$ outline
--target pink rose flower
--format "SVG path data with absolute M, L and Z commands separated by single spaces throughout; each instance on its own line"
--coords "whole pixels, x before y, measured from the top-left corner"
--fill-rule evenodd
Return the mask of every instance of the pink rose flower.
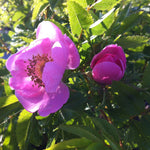
M 112 44 L 107 46 L 100 52 L 94 56 L 91 62 L 92 73 L 93 79 L 97 82 L 101 84 L 107 85 L 112 84 L 112 81 L 115 80 L 117 81 L 121 79 L 123 76 L 125 72 L 126 64 L 126 58 L 123 49 L 119 46 Z
M 69 90 L 67 86 L 61 81 L 64 73 L 66 69 L 74 69 L 78 67 L 80 63 L 80 59 L 78 51 L 75 45 L 70 38 L 65 35 L 63 35 L 61 31 L 56 25 L 51 22 L 47 21 L 43 21 L 38 25 L 36 35 L 37 39 L 32 42 L 28 47 L 21 48 L 18 52 L 10 56 L 7 61 L 6 64 L 7 69 L 10 71 L 12 76 L 9 81 L 10 87 L 15 90 L 15 95 L 26 110 L 32 113 L 38 111 L 40 116 L 46 116 L 59 110 L 67 101 L 69 97 Z

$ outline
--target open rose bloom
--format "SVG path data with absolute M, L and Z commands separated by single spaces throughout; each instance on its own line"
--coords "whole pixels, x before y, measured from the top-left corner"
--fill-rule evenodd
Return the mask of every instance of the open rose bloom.
M 69 97 L 69 90 L 67 86 L 61 81 L 64 73 L 66 69 L 74 69 L 78 67 L 80 62 L 80 59 L 78 51 L 71 39 L 65 35 L 63 35 L 60 29 L 54 24 L 48 21 L 42 21 L 38 26 L 36 34 L 36 39 L 27 47 L 22 48 L 16 53 L 10 56 L 7 61 L 6 66 L 9 71 L 10 71 L 12 76 L 9 81 L 11 88 L 15 90 L 15 94 L 20 102 L 26 110 L 32 113 L 38 111 L 40 116 L 46 116 L 59 110 L 67 101 Z
M 103 49 L 103 50 L 94 56 L 91 62 L 92 73 L 93 79 L 97 82 L 101 84 L 107 85 L 112 84 L 113 79 L 114 80 L 117 81 L 121 79 L 124 75 L 126 66 L 126 58 L 123 49 L 119 46 L 112 44 L 107 46 Z

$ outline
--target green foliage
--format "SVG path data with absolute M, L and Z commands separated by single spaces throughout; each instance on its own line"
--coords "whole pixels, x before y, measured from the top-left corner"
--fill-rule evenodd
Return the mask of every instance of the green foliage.
M 17 125 L 16 130 L 17 139 L 19 148 L 22 149 L 28 149 L 28 145 L 26 144 L 28 144 L 28 140 L 30 139 L 28 139 L 30 132 L 29 133 L 30 123 L 30 119 L 32 115 L 32 113 L 26 112 L 28 111 L 24 110 L 20 113 L 17 123 L 18 121 Z
M 150 130 L 149 126 L 150 122 L 150 32 L 150 13 L 149 0 L 97 0 L 23 0 L 0 0 L 0 9 L 0 141 L 1 149 L 8 150 L 35 150 L 39 149 L 56 150 L 74 149 L 81 150 L 122 150 L 133 150 L 137 149 L 142 150 L 149 150 L 150 146 Z M 79 67 L 75 70 L 66 70 L 62 81 L 70 88 L 70 96 L 68 101 L 61 110 L 46 117 L 41 117 L 36 113 L 32 114 L 23 109 L 13 91 L 9 86 L 9 79 L 11 75 L 6 68 L 6 62 L 8 57 L 17 51 L 20 47 L 27 46 L 35 39 L 35 32 L 38 25 L 42 20 L 47 20 L 51 21 L 59 27 L 61 31 L 73 40 L 80 54 L 81 62 Z M 104 87 L 93 81 L 90 65 L 93 56 L 109 44 L 118 44 L 123 48 L 127 59 L 127 65 L 124 77 L 121 81 L 114 81 L 112 85 Z
M 108 1 L 102 0 L 100 0 L 98 1 L 93 4 L 93 8 L 97 10 L 103 10 L 103 11 L 112 9 L 115 5 L 121 1 L 122 0 L 106 0 Z
M 73 134 L 75 134 L 79 136 L 84 137 L 90 140 L 97 141 L 97 142 L 101 140 L 95 135 L 96 133 L 95 134 L 91 131 L 90 130 L 92 129 L 88 128 L 86 130 L 86 128 L 75 126 L 67 126 L 61 125 L 60 128 L 64 130 Z
M 114 9 L 111 10 L 107 13 L 100 19 L 93 23 L 90 27 L 91 30 L 93 35 L 101 35 L 102 34 L 109 29 L 112 24 L 114 20 L 114 12 L 113 14 Z
M 72 32 L 75 36 L 76 33 L 79 37 L 80 33 L 81 35 L 82 29 L 87 29 L 92 23 L 93 22 L 92 19 L 91 15 L 79 4 L 74 1 L 69 0 L 67 3 L 68 8 L 66 9 L 68 9 L 69 17 L 70 24 Z
M 134 48 L 135 49 L 137 47 L 143 46 L 145 43 L 146 45 L 149 40 L 149 38 L 145 36 L 133 35 L 135 36 L 129 36 L 120 38 L 117 42 L 118 44 L 123 46 L 125 49 Z
M 66 141 L 62 142 L 52 146 L 52 147 L 45 149 L 48 150 L 60 150 L 71 149 L 82 148 L 82 149 L 87 147 L 91 142 L 92 141 L 85 139 L 87 138 L 81 138 L 79 139 L 73 139 Z
M 150 64 L 148 62 L 148 66 L 147 64 L 143 77 L 143 86 L 149 88 L 150 88 L 150 75 L 149 77 L 150 73 Z

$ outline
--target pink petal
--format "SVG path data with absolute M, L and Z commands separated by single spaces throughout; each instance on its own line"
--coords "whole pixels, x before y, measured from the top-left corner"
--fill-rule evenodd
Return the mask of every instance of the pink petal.
M 60 84 L 57 89 L 56 92 L 57 93 L 49 93 L 45 94 L 44 100 L 38 111 L 39 115 L 42 116 L 47 116 L 51 113 L 53 113 L 59 110 L 67 101 L 69 97 L 69 90 L 67 86 L 63 83 L 60 83 Z
M 12 55 L 7 59 L 6 64 L 6 68 L 11 72 L 13 70 L 15 70 L 15 63 L 20 54 L 22 53 L 23 49 L 26 49 L 24 48 L 22 49 L 16 53 Z
M 43 97 L 44 93 L 43 91 L 34 93 L 32 93 L 32 89 L 30 89 L 30 93 L 27 93 L 23 90 L 17 90 L 16 89 L 15 94 L 19 101 L 23 106 L 26 110 L 32 113 L 37 111 L 42 103 L 43 101 Z
M 40 23 L 37 28 L 36 34 L 36 38 L 39 39 L 47 38 L 48 37 L 51 41 L 53 43 L 62 39 L 63 37 L 61 30 L 53 23 L 49 21 L 44 21 Z
M 44 38 L 46 39 L 42 39 L 34 40 L 25 50 L 24 48 L 18 58 L 19 59 L 28 60 L 33 58 L 33 56 L 37 56 L 38 55 L 43 56 L 41 55 L 46 55 L 50 56 L 51 54 L 51 50 L 52 44 L 49 38 Z
M 55 42 L 53 46 L 51 52 L 52 50 L 52 57 L 53 61 L 63 68 L 66 69 L 67 64 L 68 60 L 67 62 L 68 56 L 68 51 L 64 44 L 61 42 Z
M 15 66 L 14 70 L 11 71 L 12 78 L 9 79 L 9 84 L 11 88 L 16 89 L 20 89 L 24 87 L 25 85 L 26 87 L 26 82 L 31 82 L 31 80 L 27 75 L 26 70 L 25 72 L 26 65 L 23 60 L 16 60 L 15 62 Z
M 68 64 L 67 69 L 74 69 L 78 67 L 80 63 L 80 57 L 77 49 L 75 45 L 71 39 L 66 35 L 64 35 L 64 42 L 66 46 L 68 49 L 69 56 L 68 57 Z
M 21 50 L 14 54 L 9 57 L 6 63 L 6 65 L 7 69 L 11 72 L 12 70 L 16 70 L 16 60 L 20 60 L 19 59 L 21 60 L 28 61 L 28 59 L 32 59 L 32 57 L 38 55 L 38 54 L 41 55 L 46 55 L 50 56 L 51 54 L 51 46 L 52 44 L 49 38 L 47 38 L 40 40 L 36 40 L 34 41 L 27 47 L 22 48 Z
M 91 65 L 90 65 L 92 69 L 93 69 L 93 68 L 97 62 L 99 60 L 103 58 L 105 56 L 103 55 L 110 54 L 111 54 L 115 56 L 119 59 L 121 59 L 124 65 L 124 68 L 126 68 L 126 60 L 125 55 L 123 49 L 119 46 L 112 44 L 107 46 L 103 49 L 103 50 L 94 56 L 91 62 Z
M 102 62 L 100 63 L 95 65 L 92 71 L 92 75 L 95 81 L 99 82 L 97 83 L 106 84 L 111 84 L 113 80 L 117 80 L 116 81 L 121 79 L 123 77 L 123 73 L 121 69 L 117 64 L 110 62 Z
M 48 62 L 45 64 L 42 76 L 42 80 L 45 85 L 45 88 L 46 92 L 50 93 L 52 92 L 56 92 L 56 90 L 61 81 L 61 80 L 63 76 L 64 70 L 65 72 L 64 68 L 63 68 L 53 61 L 52 62 Z

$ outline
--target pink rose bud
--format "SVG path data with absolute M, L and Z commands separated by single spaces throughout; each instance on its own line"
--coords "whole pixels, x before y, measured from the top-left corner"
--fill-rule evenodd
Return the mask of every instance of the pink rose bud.
M 101 84 L 107 85 L 112 84 L 112 81 L 117 81 L 121 79 L 124 75 L 126 66 L 126 58 L 123 50 L 122 47 L 112 44 L 107 46 L 103 49 L 103 50 L 94 56 L 92 60 L 90 65 L 92 69 L 92 73 L 93 79 L 97 82 Z
M 42 21 L 37 28 L 37 33 L 36 35 L 37 39 L 32 42 L 28 47 L 21 48 L 18 52 L 10 56 L 7 61 L 6 64 L 7 69 L 9 70 L 12 76 L 9 81 L 11 88 L 15 90 L 15 95 L 26 110 L 32 113 L 38 111 L 39 115 L 46 116 L 59 110 L 67 101 L 69 97 L 69 90 L 67 86 L 62 82 L 63 75 L 66 69 L 74 69 L 78 67 L 80 63 L 80 59 L 78 51 L 75 45 L 70 38 L 65 35 L 63 35 L 61 31 L 56 25 L 51 22 L 47 21 Z

